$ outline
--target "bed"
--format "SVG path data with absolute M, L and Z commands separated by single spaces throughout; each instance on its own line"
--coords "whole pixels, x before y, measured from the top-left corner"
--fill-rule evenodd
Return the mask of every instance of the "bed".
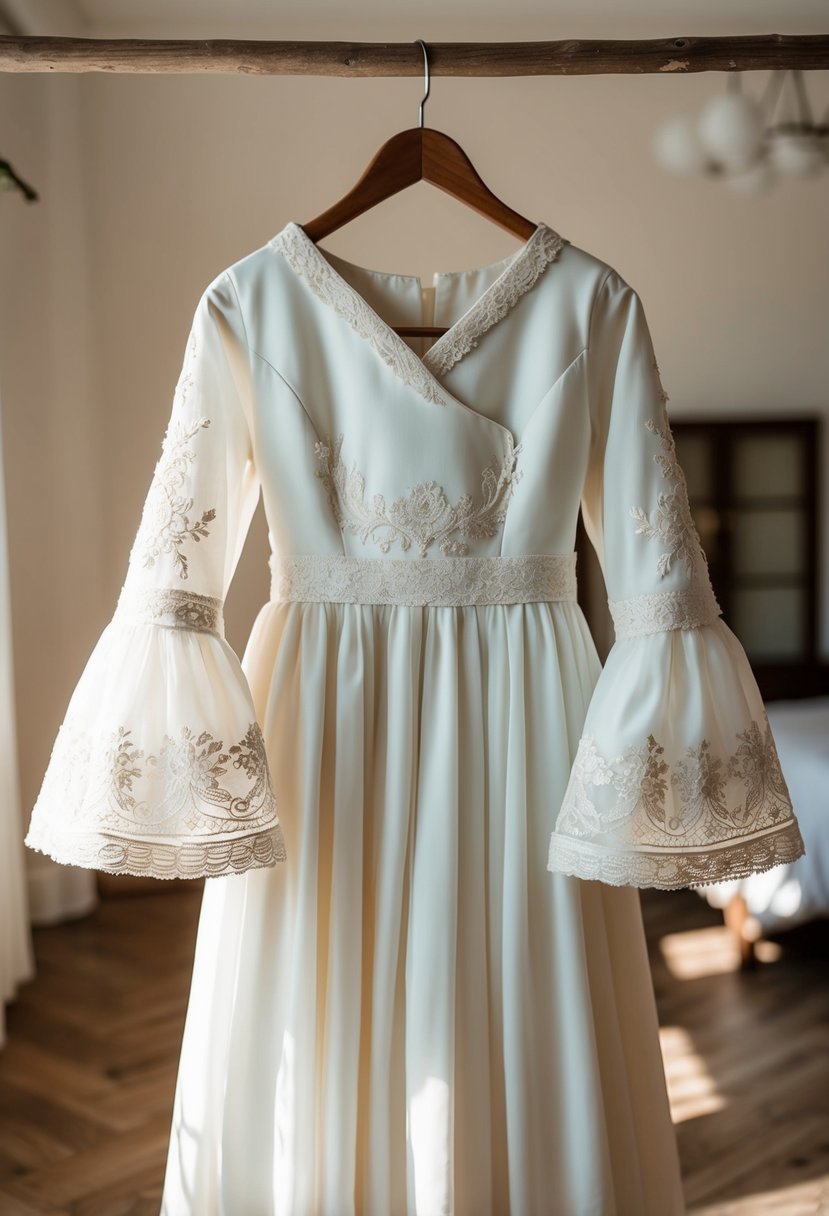
M 829 917 L 829 695 L 798 700 L 773 701 L 766 706 L 782 769 L 806 846 L 806 853 L 796 861 L 747 878 L 698 888 L 699 894 L 713 906 L 722 909 L 726 922 L 738 938 L 743 964 L 750 965 L 754 958 L 754 942 L 765 934 L 776 933 L 817 918 Z

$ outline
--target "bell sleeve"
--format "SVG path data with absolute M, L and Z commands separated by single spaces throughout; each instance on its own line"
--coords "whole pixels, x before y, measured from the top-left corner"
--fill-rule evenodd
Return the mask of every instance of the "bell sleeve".
M 241 662 L 224 637 L 223 605 L 259 495 L 260 486 L 253 458 L 250 421 L 252 392 L 248 346 L 232 282 L 225 271 L 204 291 L 196 308 L 160 454 L 151 480 L 117 606 L 81 673 L 57 736 L 24 842 L 60 862 L 104 871 L 162 878 L 217 876 L 275 864 L 286 856 L 263 739 Z
M 690 510 L 684 475 L 677 460 L 660 376 L 643 307 L 635 291 L 612 269 L 604 278 L 592 305 L 587 355 L 587 390 L 592 432 L 582 499 L 583 520 L 603 571 L 616 638 L 596 683 L 550 842 L 547 869 L 612 884 L 670 889 L 739 878 L 797 858 L 805 851 L 759 690 L 742 645 L 722 619 Z

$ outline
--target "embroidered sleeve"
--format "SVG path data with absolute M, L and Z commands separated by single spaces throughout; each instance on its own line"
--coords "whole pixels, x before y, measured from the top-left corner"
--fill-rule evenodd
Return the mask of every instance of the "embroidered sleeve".
M 585 526 L 602 565 L 616 639 L 594 690 L 550 842 L 548 869 L 611 883 L 663 887 L 693 886 L 744 876 L 796 858 L 804 849 L 760 693 L 742 646 L 721 617 L 690 509 L 684 474 L 678 462 L 666 410 L 667 402 L 641 300 L 613 269 L 606 276 L 594 301 L 587 352 L 591 442 L 582 503 Z
M 592 425 L 592 444 L 582 504 L 585 526 L 601 561 L 617 638 L 711 623 L 721 612 L 711 586 L 707 563 L 691 514 L 684 474 L 678 462 L 666 408 L 668 395 L 664 390 L 645 314 L 639 297 L 613 270 L 606 276 L 593 307 L 587 361 Z
M 114 872 L 167 877 L 217 876 L 273 864 L 286 856 L 263 737 L 242 665 L 224 637 L 223 604 L 259 494 L 249 421 L 252 393 L 244 326 L 232 282 L 226 273 L 209 285 L 197 305 L 158 461 L 152 475 L 116 609 L 88 660 L 69 702 L 32 815 L 26 843 L 61 862 Z
M 171 412 L 129 560 L 125 586 L 130 589 L 173 588 L 224 599 L 260 492 L 253 456 L 248 415 L 252 391 L 244 327 L 230 278 L 223 274 L 205 292 L 197 305 L 172 403 Z

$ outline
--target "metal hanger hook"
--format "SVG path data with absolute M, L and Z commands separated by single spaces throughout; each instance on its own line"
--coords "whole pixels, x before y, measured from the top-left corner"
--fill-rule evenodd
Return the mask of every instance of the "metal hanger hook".
M 425 83 L 425 92 L 419 106 L 419 125 L 422 129 L 424 125 L 424 106 L 430 92 L 430 79 L 428 55 L 426 45 L 424 41 L 416 38 L 416 42 L 420 43 L 423 51 L 424 61 Z

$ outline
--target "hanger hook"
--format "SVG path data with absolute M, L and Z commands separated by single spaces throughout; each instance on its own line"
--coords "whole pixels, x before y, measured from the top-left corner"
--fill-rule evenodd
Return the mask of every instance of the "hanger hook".
M 430 79 L 428 55 L 425 42 L 421 39 L 414 40 L 419 43 L 423 49 L 425 81 L 425 92 L 419 106 L 419 125 L 422 129 L 424 125 L 424 106 L 430 92 Z

